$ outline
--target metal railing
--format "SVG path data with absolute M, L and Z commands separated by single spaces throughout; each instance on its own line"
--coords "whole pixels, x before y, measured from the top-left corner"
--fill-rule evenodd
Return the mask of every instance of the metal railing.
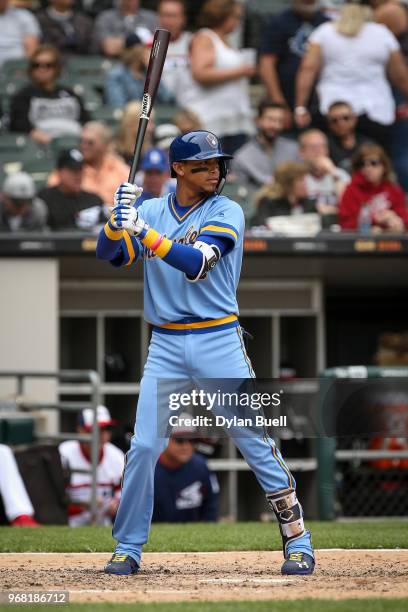
M 76 370 L 62 370 L 54 372 L 46 371 L 42 372 L 34 371 L 0 371 L 0 378 L 4 379 L 9 378 L 16 380 L 16 396 L 13 402 L 17 408 L 30 411 L 39 409 L 75 412 L 85 409 L 91 408 L 94 414 L 92 430 L 90 434 L 64 433 L 53 434 L 49 433 L 36 433 L 36 439 L 47 440 L 60 440 L 74 439 L 91 443 L 91 471 L 86 473 L 91 473 L 91 499 L 90 503 L 91 523 L 96 525 L 97 517 L 97 471 L 99 455 L 99 429 L 97 421 L 97 407 L 101 404 L 100 376 L 96 371 L 90 370 L 86 371 Z M 88 382 L 90 387 L 90 402 L 85 402 L 33 402 L 24 400 L 25 382 L 29 379 L 48 379 L 57 379 L 61 382 L 79 383 Z

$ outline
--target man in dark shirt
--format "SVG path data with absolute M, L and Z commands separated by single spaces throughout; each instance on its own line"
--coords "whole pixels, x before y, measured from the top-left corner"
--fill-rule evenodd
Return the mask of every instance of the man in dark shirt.
M 294 109 L 294 90 L 295 76 L 306 48 L 308 39 L 312 31 L 319 25 L 327 21 L 327 17 L 318 9 L 318 0 L 292 0 L 291 7 L 272 17 L 265 28 L 260 48 L 260 75 L 266 87 L 268 95 L 273 102 L 283 105 L 286 109 L 286 129 L 290 128 L 292 123 L 292 113 Z
M 54 187 L 47 187 L 40 191 L 38 195 L 46 204 L 48 209 L 48 226 L 53 230 L 90 229 L 104 220 L 103 215 L 103 201 L 97 194 L 85 191 L 81 189 L 84 161 L 81 152 L 76 149 L 61 151 L 57 164 L 58 184 Z
M 219 486 L 216 476 L 210 472 L 205 460 L 202 456 L 194 452 L 194 427 L 176 426 L 167 447 L 160 457 L 155 470 L 153 522 L 177 522 L 216 521 L 218 517 L 218 502 Z M 191 419 L 191 415 L 182 413 L 179 417 L 179 421 Z
M 326 118 L 328 130 L 328 137 L 330 156 L 335 166 L 339 167 L 351 174 L 351 159 L 354 154 L 361 145 L 370 140 L 356 131 L 356 127 L 358 119 L 352 108 L 348 102 L 339 101 L 332 104 L 329 108 Z
M 53 45 L 65 54 L 88 54 L 94 52 L 92 39 L 93 33 L 93 27 L 92 20 L 86 15 L 76 10 L 74 6 L 74 0 L 48 0 L 47 7 L 37 13 L 36 16 L 39 22 L 41 28 L 42 42 Z

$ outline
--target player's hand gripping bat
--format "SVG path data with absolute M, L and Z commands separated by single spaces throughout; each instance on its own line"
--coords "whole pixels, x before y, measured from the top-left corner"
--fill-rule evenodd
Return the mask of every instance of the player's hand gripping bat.
M 132 163 L 129 175 L 128 182 L 133 184 L 140 158 L 143 143 L 147 126 L 160 81 L 170 39 L 170 32 L 163 29 L 157 29 L 154 36 L 147 70 L 142 103 L 142 111 L 140 116 L 134 151 Z

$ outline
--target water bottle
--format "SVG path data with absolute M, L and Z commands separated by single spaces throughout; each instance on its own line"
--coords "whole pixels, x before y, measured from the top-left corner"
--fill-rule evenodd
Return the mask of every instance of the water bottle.
M 363 205 L 360 211 L 358 219 L 358 227 L 359 233 L 364 234 L 369 234 L 371 230 L 372 222 L 369 205 Z

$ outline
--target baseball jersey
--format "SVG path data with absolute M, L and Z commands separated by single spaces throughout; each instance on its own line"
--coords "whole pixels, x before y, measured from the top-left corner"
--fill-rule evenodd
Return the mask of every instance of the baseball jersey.
M 204 458 L 195 453 L 190 460 L 179 468 L 172 470 L 166 467 L 159 461 L 156 467 L 154 485 L 154 503 L 153 522 L 175 522 L 214 521 L 218 518 L 218 499 L 219 487 L 217 477 L 210 472 Z
M 91 500 L 91 474 L 77 472 L 74 470 L 91 470 L 91 461 L 83 452 L 78 440 L 67 440 L 60 444 L 59 450 L 63 467 L 70 470 L 70 482 L 67 488 L 67 493 L 70 499 L 69 512 L 69 522 L 71 526 L 88 524 L 90 520 L 90 513 L 88 509 L 81 507 L 81 504 L 89 504 Z M 99 499 L 99 505 L 100 515 L 97 521 L 102 524 L 110 524 L 110 518 L 103 515 L 104 506 L 115 496 L 120 494 L 120 486 L 124 465 L 124 453 L 110 442 L 104 444 L 97 470 L 97 495 Z
M 171 266 L 142 245 L 144 261 L 144 307 L 146 320 L 155 325 L 161 325 L 171 322 L 181 321 L 188 322 L 188 318 L 215 319 L 238 313 L 236 293 L 241 268 L 243 251 L 243 238 L 245 223 L 242 209 L 237 203 L 224 196 L 213 195 L 189 207 L 182 207 L 177 204 L 174 193 L 170 195 L 145 201 L 138 209 L 140 216 L 153 228 L 173 241 L 191 245 L 203 235 L 228 239 L 228 249 L 215 267 L 210 271 L 205 279 L 195 282 L 190 282 L 184 273 Z

